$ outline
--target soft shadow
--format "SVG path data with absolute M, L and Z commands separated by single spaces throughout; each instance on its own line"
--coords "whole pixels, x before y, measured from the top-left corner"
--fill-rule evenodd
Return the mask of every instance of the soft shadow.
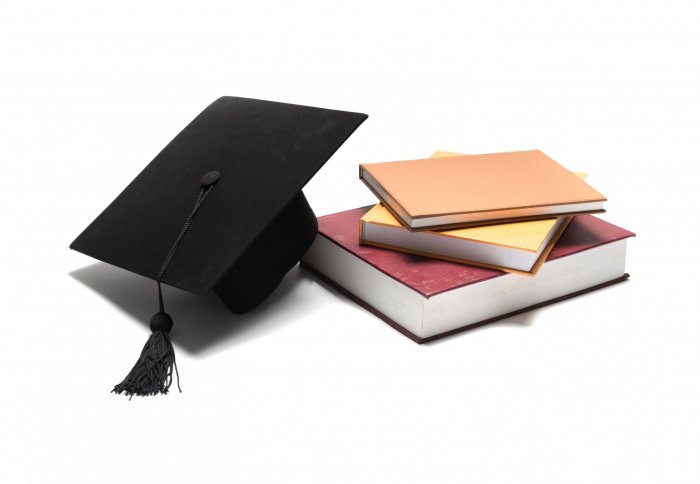
M 453 334 L 426 342 L 425 345 L 436 346 L 447 343 L 461 337 L 465 337 L 469 334 L 482 330 L 502 326 L 508 326 L 525 328 L 530 327 L 537 318 L 538 314 L 542 308 L 536 308 L 531 310 L 502 319 L 485 323 L 477 323 L 464 328 Z
M 302 285 L 312 283 L 302 279 L 298 266 L 290 271 L 270 297 L 254 310 L 244 315 L 237 315 L 231 312 L 216 295 L 199 296 L 168 286 L 163 286 L 164 299 L 167 310 L 174 318 L 174 326 L 171 335 L 174 344 L 196 356 L 205 356 L 212 351 L 245 343 L 294 323 L 301 312 L 308 313 L 310 292 L 302 289 Z M 154 281 L 104 263 L 98 262 L 69 273 L 69 275 L 106 299 L 141 324 L 147 326 L 151 317 L 157 310 L 157 293 Z

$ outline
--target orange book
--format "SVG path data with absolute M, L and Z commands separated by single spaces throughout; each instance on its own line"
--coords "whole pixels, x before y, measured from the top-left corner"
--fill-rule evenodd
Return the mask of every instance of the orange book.
M 542 265 L 573 217 L 565 217 L 438 231 L 411 231 L 402 226 L 383 205 L 377 204 L 361 217 L 360 244 L 367 245 L 420 255 L 428 257 L 504 271 L 534 276 Z
M 364 164 L 360 165 L 360 178 L 380 200 L 387 209 L 406 227 L 412 230 L 430 230 L 549 218 L 567 215 L 603 212 L 604 196 L 539 150 L 477 155 L 441 156 L 426 159 Z
M 534 276 L 542 265 L 573 217 L 563 217 L 499 224 L 439 231 L 411 231 L 402 226 L 383 205 L 377 204 L 361 217 L 360 243 L 434 258 L 516 273 Z M 462 155 L 458 153 L 437 150 L 430 158 Z M 572 172 L 584 181 L 588 174 Z

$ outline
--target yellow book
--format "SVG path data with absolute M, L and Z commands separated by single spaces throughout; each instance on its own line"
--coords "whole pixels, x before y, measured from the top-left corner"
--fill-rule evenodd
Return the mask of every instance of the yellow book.
M 481 226 L 441 231 L 429 231 L 413 232 L 407 229 L 381 204 L 377 204 L 361 218 L 361 244 L 376 246 L 441 259 L 512 272 L 534 275 L 544 262 L 549 253 L 573 217 L 570 216 L 540 220 Z M 459 156 L 459 153 L 436 151 L 431 157 Z M 585 179 L 586 174 L 576 173 L 580 178 Z

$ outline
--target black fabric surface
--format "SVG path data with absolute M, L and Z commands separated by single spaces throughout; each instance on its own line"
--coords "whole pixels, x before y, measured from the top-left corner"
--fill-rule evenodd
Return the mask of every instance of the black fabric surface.
M 222 97 L 214 102 L 192 121 L 72 243 L 71 248 L 98 259 L 150 278 L 154 278 L 197 198 L 202 176 L 212 170 L 220 171 L 221 177 L 192 222 L 163 278 L 164 283 L 198 294 L 205 294 L 214 289 L 234 312 L 245 312 L 263 300 L 307 249 L 316 233 L 316 221 L 300 190 L 367 117 L 363 114 L 235 97 Z
M 214 290 L 234 313 L 244 313 L 252 309 L 264 300 L 279 284 L 284 276 L 303 256 L 316 238 L 318 226 L 316 217 L 303 194 L 299 193 L 275 219 L 218 283 Z

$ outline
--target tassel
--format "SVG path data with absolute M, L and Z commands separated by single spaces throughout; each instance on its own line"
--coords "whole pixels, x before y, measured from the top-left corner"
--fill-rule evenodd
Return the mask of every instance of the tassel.
M 160 394 L 167 394 L 172 383 L 173 369 L 177 378 L 178 388 L 181 392 L 174 350 L 169 335 L 173 325 L 172 317 L 165 312 L 161 281 L 194 217 L 220 178 L 220 173 L 216 171 L 209 171 L 200 179 L 200 191 L 193 208 L 183 225 L 178 235 L 170 249 L 156 277 L 159 303 L 159 311 L 150 319 L 150 326 L 152 333 L 146 343 L 137 362 L 124 380 L 113 388 L 112 393 L 129 395 L 130 399 L 135 395 L 140 396 L 146 396 Z
M 173 326 L 172 318 L 166 312 L 158 312 L 150 319 L 150 326 L 152 333 L 146 343 L 134 367 L 120 384 L 116 385 L 112 391 L 117 394 L 127 394 L 130 398 L 134 396 L 146 396 L 159 394 L 167 394 L 172 383 L 173 369 L 177 378 L 177 384 L 180 391 L 179 379 L 174 350 L 168 334 Z

